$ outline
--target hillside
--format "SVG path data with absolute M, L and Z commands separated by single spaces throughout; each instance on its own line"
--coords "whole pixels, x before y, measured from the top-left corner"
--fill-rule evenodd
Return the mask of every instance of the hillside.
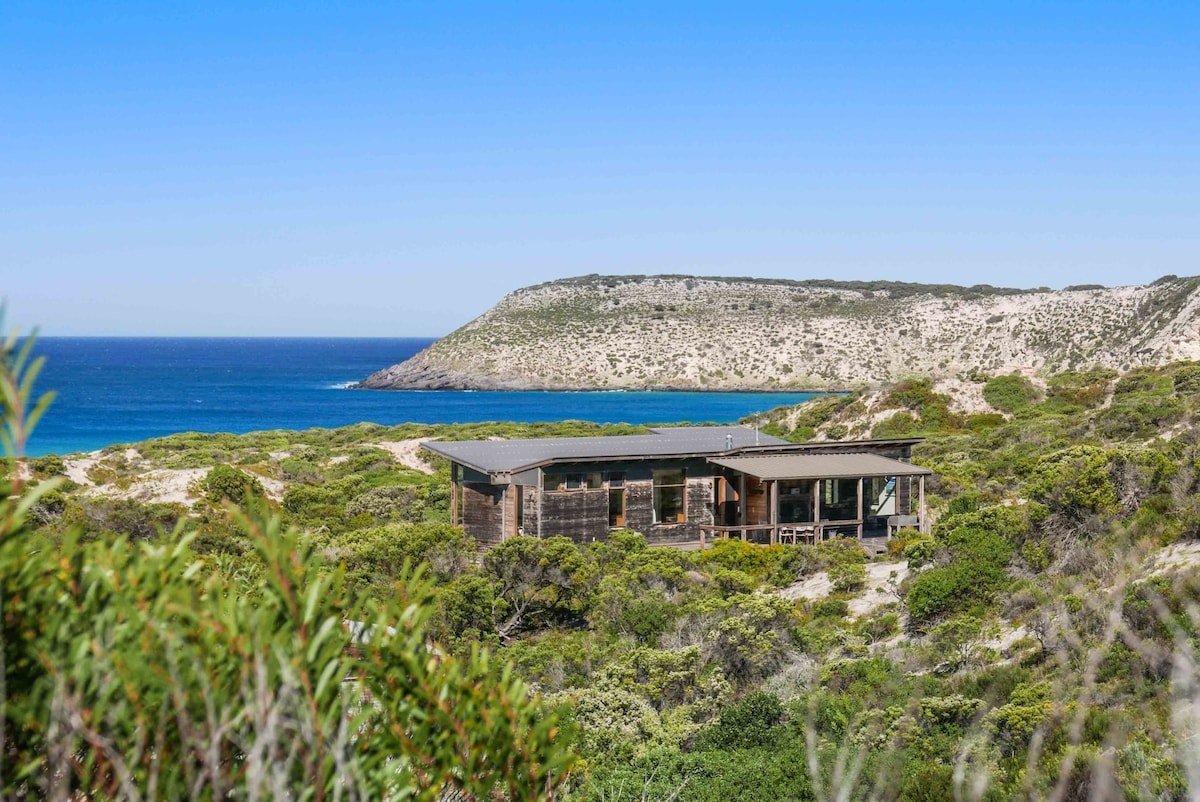
M 443 657 L 403 664 L 404 650 L 362 665 L 431 670 L 487 647 L 541 695 L 530 703 L 561 736 L 542 746 L 561 761 L 580 758 L 554 798 L 591 802 L 636 799 L 718 800 L 1187 799 L 1200 782 L 1196 711 L 1200 706 L 1200 584 L 1200 362 L 1118 372 L 1101 369 L 1028 378 L 972 371 L 950 383 L 921 377 L 778 409 L 758 420 L 766 431 L 795 440 L 922 434 L 913 458 L 938 474 L 928 487 L 933 533 L 902 532 L 885 555 L 871 558 L 852 541 L 768 547 L 727 540 L 697 553 L 651 547 L 630 531 L 583 549 L 562 538 L 514 538 L 480 558 L 462 531 L 448 525 L 449 466 L 414 452 L 420 439 L 623 434 L 631 429 L 578 423 L 376 426 L 228 434 L 182 434 L 81 455 L 24 461 L 25 480 L 60 484 L 30 507 L 31 529 L 0 561 L 7 582 L 25 581 L 27 614 L 6 617 L 11 643 L 44 650 L 54 671 L 14 677 L 50 694 L 55 670 L 102 676 L 109 664 L 80 661 L 64 630 L 98 643 L 128 630 L 121 657 L 159 658 L 141 645 L 141 628 L 118 629 L 123 616 L 153 616 L 158 608 L 122 585 L 96 597 L 77 589 L 133 574 L 158 598 L 162 584 L 198 604 L 229 603 L 195 625 L 198 665 L 222 667 L 233 711 L 248 703 L 236 691 L 253 685 L 241 631 L 225 623 L 279 597 L 271 573 L 302 560 L 310 573 L 295 580 L 311 605 L 328 599 L 332 620 L 354 619 L 380 604 L 379 633 L 405 615 L 409 560 L 426 572 L 417 655 L 429 638 Z M 305 537 L 296 540 L 227 513 L 220 500 L 237 496 L 253 507 L 255 498 Z M 249 651 L 302 661 L 299 627 Z M 124 692 L 161 691 L 155 671 L 134 674 Z M 296 614 L 268 610 L 269 633 L 293 624 Z M 54 706 L 42 702 L 21 709 L 40 726 Z M 451 706 L 454 716 L 477 709 L 469 693 Z M 115 689 L 99 702 L 126 704 Z M 514 730 L 539 743 L 533 726 Z M 368 756 L 400 747 L 373 744 Z M 208 584 L 189 591 L 190 576 Z
M 359 386 L 377 389 L 834 389 L 890 381 L 914 375 L 953 376 L 971 369 L 1032 374 L 1099 366 L 1122 370 L 1200 357 L 1200 277 L 1165 277 L 1147 286 L 1069 288 L 1059 291 L 879 282 L 800 281 L 674 276 L 588 276 L 536 285 L 510 293 L 493 308 L 409 360 L 371 375 Z

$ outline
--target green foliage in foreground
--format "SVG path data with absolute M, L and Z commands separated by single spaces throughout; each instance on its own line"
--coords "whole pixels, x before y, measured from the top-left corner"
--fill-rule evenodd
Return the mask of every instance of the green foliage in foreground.
M 932 533 L 901 532 L 880 566 L 851 541 L 767 548 L 730 540 L 698 553 L 651 547 L 630 531 L 582 548 L 562 538 L 515 538 L 485 555 L 448 520 L 448 470 L 436 459 L 432 475 L 398 463 L 388 445 L 418 437 L 512 437 L 627 432 L 588 424 L 356 427 L 243 435 L 180 435 L 105 452 L 86 491 L 60 479 L 68 465 L 46 459 L 30 465 L 38 487 L 22 491 L 30 519 L 19 554 L 39 580 L 14 592 L 21 571 L 2 564 L 5 604 L 42 605 L 5 622 L 6 661 L 35 648 L 46 658 L 22 676 L 21 716 L 39 723 L 4 753 L 4 771 L 36 796 L 62 775 L 46 774 L 50 724 L 73 727 L 66 691 L 84 694 L 93 726 L 140 720 L 120 742 L 123 760 L 149 772 L 139 732 L 157 733 L 158 698 L 209 727 L 204 701 L 214 693 L 254 717 L 263 686 L 280 723 L 278 752 L 248 750 L 263 729 L 234 718 L 217 762 L 240 784 L 272 755 L 269 795 L 376 794 L 384 767 L 402 770 L 427 740 L 447 774 L 413 769 L 402 781 L 433 795 L 436 776 L 479 795 L 604 800 L 902 800 L 1090 798 L 1184 800 L 1199 757 L 1187 718 L 1200 646 L 1200 591 L 1193 552 L 1200 535 L 1200 364 L 1184 363 L 1124 374 L 1092 369 L 1048 377 L 1039 394 L 1008 377 L 974 377 L 1006 411 L 963 416 L 923 378 L 902 382 L 877 394 L 890 407 L 882 417 L 857 393 L 771 414 L 772 431 L 787 437 L 891 432 L 926 435 L 914 458 L 938 471 L 926 490 L 938 521 Z M 277 518 L 233 519 L 199 480 L 184 505 L 136 501 L 141 474 L 153 468 L 214 472 L 240 487 L 253 477 Z M 99 746 L 76 733 L 68 746 L 79 758 L 67 784 L 103 799 L 122 795 Z M 166 728 L 176 764 L 158 772 L 208 771 L 173 721 Z M 343 699 L 320 679 L 335 650 L 339 692 L 411 700 L 404 705 Z M 346 786 L 331 785 L 317 754 L 351 767 Z M 459 757 L 465 739 L 485 745 L 486 765 Z M 532 764 L 517 755 L 539 755 L 540 787 L 514 767 Z M 364 628 L 321 627 L 321 622 L 364 621 Z M 391 671 L 424 678 L 414 690 Z M 419 729 L 430 714 L 445 735 Z M 343 736 L 366 748 L 347 756 Z
M 556 725 L 509 670 L 480 649 L 449 655 L 430 643 L 431 585 L 403 564 L 395 566 L 392 590 L 385 600 L 348 592 L 345 570 L 319 556 L 311 539 L 282 530 L 279 517 L 230 513 L 251 549 L 237 560 L 199 558 L 186 537 L 136 542 L 125 536 L 84 543 L 69 535 L 58 545 L 33 533 L 27 515 L 54 485 L 24 487 L 11 460 L 0 491 L 0 794 L 13 799 L 440 799 L 453 792 L 471 798 L 542 799 L 554 796 L 572 761 L 555 737 Z M 0 370 L 8 430 L 17 444 L 27 432 L 19 412 L 28 396 L 10 346 Z M 205 489 L 227 498 L 250 484 L 215 468 Z

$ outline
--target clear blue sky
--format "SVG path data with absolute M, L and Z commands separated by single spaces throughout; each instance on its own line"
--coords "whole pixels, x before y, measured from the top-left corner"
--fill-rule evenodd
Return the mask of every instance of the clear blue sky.
M 591 3 L 319 2 L 296 3 L 52 2 L 0 2 L 0 295 L 8 300 L 8 325 L 40 325 L 44 334 L 439 335 L 472 318 L 516 286 L 585 273 L 684 273 L 1060 286 L 1078 283 L 1128 284 L 1200 272 L 1200 5 L 1189 2 Z

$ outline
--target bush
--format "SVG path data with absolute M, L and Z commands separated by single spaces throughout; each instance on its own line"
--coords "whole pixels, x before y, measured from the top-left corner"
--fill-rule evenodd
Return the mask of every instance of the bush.
M 1176 394 L 1186 395 L 1200 393 L 1200 364 L 1194 363 L 1188 363 L 1178 368 L 1173 378 L 1173 389 Z
M 920 568 L 932 562 L 936 551 L 937 545 L 933 538 L 926 536 L 919 536 L 907 541 L 901 551 L 902 557 L 907 561 L 910 568 Z
M 966 428 L 972 432 L 979 433 L 996 427 L 1006 423 L 1006 419 L 1002 414 L 996 413 L 979 413 L 968 416 L 965 422 Z
M 1110 474 L 1114 454 L 1092 444 L 1071 447 L 1042 458 L 1036 463 L 1027 486 L 1027 492 L 1034 498 L 1055 509 L 1076 515 L 1083 513 L 1114 513 L 1118 507 L 1117 493 Z
M 265 492 L 260 482 L 255 478 L 230 465 L 222 463 L 211 468 L 202 481 L 202 487 L 205 498 L 214 503 L 229 502 L 241 506 L 252 499 L 265 497 Z
M 1021 376 L 1015 374 L 993 377 L 986 382 L 982 390 L 984 397 L 994 408 L 1004 412 L 1014 413 L 1028 408 L 1038 395 L 1036 388 L 1028 380 Z
M 868 574 L 864 565 L 855 563 L 849 563 L 830 567 L 829 574 L 833 588 L 836 592 L 855 592 L 860 590 L 865 586 Z
M 1013 545 L 995 529 L 987 529 L 976 523 L 957 527 L 946 534 L 945 538 L 951 561 L 947 565 L 926 570 L 916 576 L 905 598 L 913 625 L 922 626 L 939 617 L 975 603 L 990 601 L 992 594 L 1008 581 L 1005 568 L 1012 555 Z
M 775 736 L 775 729 L 783 719 L 784 711 L 782 703 L 775 695 L 760 690 L 747 695 L 738 702 L 723 709 L 717 723 L 703 733 L 696 744 L 699 749 L 709 748 L 736 749 L 768 746 Z
M 345 507 L 345 515 L 350 518 L 366 514 L 376 521 L 406 520 L 412 522 L 420 521 L 423 516 L 425 508 L 424 504 L 417 504 L 417 494 L 415 488 L 390 485 L 372 488 L 350 500 Z
M 62 458 L 57 455 L 48 455 L 46 456 L 34 458 L 29 461 L 30 469 L 35 478 L 43 479 L 65 475 L 65 466 Z
M 849 613 L 848 603 L 844 600 L 838 599 L 822 599 L 813 603 L 813 614 L 814 618 L 829 618 L 844 619 Z
M 831 440 L 841 440 L 847 437 L 849 433 L 849 427 L 844 424 L 835 424 L 827 427 L 825 430 L 826 437 Z
M 289 457 L 283 459 L 280 463 L 281 474 L 285 480 L 314 483 L 322 481 L 322 475 L 320 469 L 311 461 L 295 457 Z
M 766 547 L 737 539 L 728 538 L 714 542 L 712 547 L 695 553 L 693 558 L 695 563 L 700 566 L 716 565 L 722 568 L 740 571 L 754 578 L 764 579 L 774 572 L 784 554 L 784 547 L 779 545 Z
M 951 499 L 948 506 L 948 513 L 952 515 L 959 515 L 965 513 L 974 512 L 979 509 L 983 500 L 981 495 L 977 493 L 963 493 Z

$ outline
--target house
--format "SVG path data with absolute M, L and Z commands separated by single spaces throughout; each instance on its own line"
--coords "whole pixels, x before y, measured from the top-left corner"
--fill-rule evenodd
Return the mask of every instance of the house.
M 581 544 L 606 539 L 612 529 L 632 529 L 654 545 L 702 546 L 712 538 L 735 537 L 763 543 L 814 541 L 841 534 L 862 538 L 885 537 L 899 525 L 927 529 L 924 498 L 925 478 L 933 472 L 909 462 L 915 438 L 794 444 L 739 426 L 653 428 L 645 435 L 424 443 L 424 448 L 451 461 L 451 519 L 485 548 L 520 534 L 543 537 L 564 535 Z

